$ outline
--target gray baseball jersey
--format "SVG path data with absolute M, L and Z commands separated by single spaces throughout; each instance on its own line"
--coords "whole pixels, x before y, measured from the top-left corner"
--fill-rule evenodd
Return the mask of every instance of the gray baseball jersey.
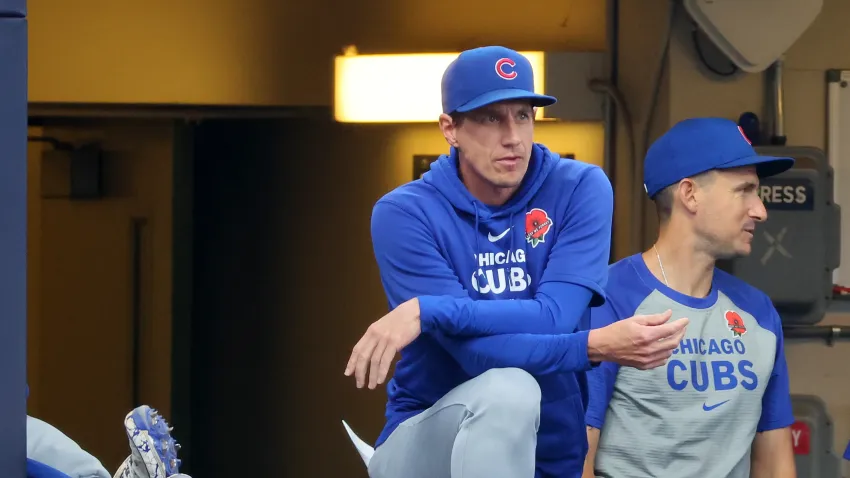
M 780 319 L 767 295 L 723 271 L 715 270 L 711 293 L 705 298 L 689 297 L 668 288 L 649 271 L 641 256 L 637 254 L 611 265 L 605 306 L 592 310 L 591 326 L 597 328 L 634 315 L 660 313 L 668 309 L 673 311 L 671 321 L 686 316 L 690 321 L 685 337 L 665 366 L 646 371 L 605 363 L 588 373 L 589 401 L 586 419 L 588 426 L 601 429 L 595 464 L 596 476 L 608 478 L 744 478 L 750 475 L 750 447 L 757 432 L 791 426 L 793 419 Z

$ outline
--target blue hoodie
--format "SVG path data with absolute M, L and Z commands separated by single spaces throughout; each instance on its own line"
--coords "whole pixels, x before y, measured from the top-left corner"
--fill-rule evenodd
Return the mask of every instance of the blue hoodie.
M 587 355 L 589 307 L 603 304 L 607 274 L 614 195 L 608 178 L 597 166 L 561 158 L 541 145 L 534 144 L 527 174 L 515 196 L 501 207 L 488 207 L 474 198 L 459 179 L 456 149 L 435 161 L 423 178 L 396 188 L 378 201 L 371 216 L 373 247 L 391 309 L 412 298 L 419 297 L 422 334 L 402 351 L 393 377 L 388 383 L 387 423 L 376 443 L 379 447 L 401 422 L 427 409 L 453 388 L 491 368 L 518 367 L 536 377 L 543 393 L 537 451 L 537 471 L 545 476 L 580 476 L 587 448 L 584 412 L 587 391 L 584 371 L 591 368 Z

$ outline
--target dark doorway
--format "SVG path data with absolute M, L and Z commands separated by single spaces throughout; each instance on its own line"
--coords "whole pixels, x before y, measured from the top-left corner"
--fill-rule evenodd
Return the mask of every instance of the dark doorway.
M 185 473 L 206 478 L 309 476 L 315 478 L 366 477 L 366 470 L 344 433 L 339 419 L 353 421 L 367 440 L 375 437 L 383 424 L 384 390 L 359 391 L 341 373 L 357 336 L 387 309 L 371 250 L 369 223 L 372 205 L 390 186 L 380 172 L 386 159 L 380 153 L 382 130 L 338 125 L 327 119 L 278 119 L 270 120 L 211 120 L 184 126 L 175 156 L 174 353 L 173 411 L 177 440 L 184 443 Z

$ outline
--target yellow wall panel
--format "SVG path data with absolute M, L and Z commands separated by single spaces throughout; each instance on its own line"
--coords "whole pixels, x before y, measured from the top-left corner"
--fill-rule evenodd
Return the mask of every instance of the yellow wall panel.
M 446 0 L 427 2 L 409 0 L 348 2 L 320 0 L 310 2 L 211 0 L 184 0 L 177 2 L 162 0 L 41 0 L 29 3 L 29 93 L 31 102 L 183 104 L 294 106 L 331 104 L 333 56 L 348 44 L 357 44 L 363 52 L 416 51 L 450 51 L 490 43 L 503 43 L 518 49 L 603 50 L 605 39 L 605 2 L 594 0 L 541 0 L 518 9 L 512 0 L 471 0 L 459 3 Z

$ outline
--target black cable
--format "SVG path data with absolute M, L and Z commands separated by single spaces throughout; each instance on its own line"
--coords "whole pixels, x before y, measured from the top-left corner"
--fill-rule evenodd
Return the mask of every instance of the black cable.
M 610 70 L 609 81 L 615 90 L 618 83 L 619 67 L 619 0 L 610 0 L 608 4 L 608 15 L 609 29 L 608 33 L 609 63 Z M 608 153 L 605 158 L 605 167 L 612 189 L 616 189 L 617 172 L 616 157 L 618 109 L 617 104 L 610 108 L 609 104 L 608 129 L 609 137 L 606 143 Z M 615 243 L 616 234 L 619 230 L 616 221 L 612 221 L 609 255 L 609 263 L 614 263 L 617 259 Z M 631 123 L 627 127 L 632 128 Z

